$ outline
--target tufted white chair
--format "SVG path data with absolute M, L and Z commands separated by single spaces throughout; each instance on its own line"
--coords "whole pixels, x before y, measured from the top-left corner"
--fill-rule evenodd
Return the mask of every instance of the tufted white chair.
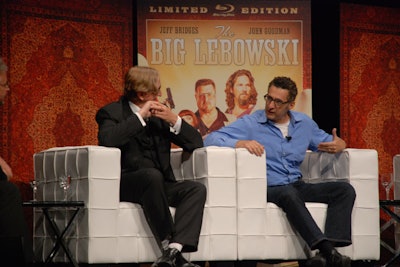
M 266 196 L 265 161 L 260 158 L 256 158 L 244 150 L 236 149 L 238 193 L 238 259 L 273 259 L 286 260 L 305 259 L 310 255 L 314 254 L 291 226 L 288 221 L 284 212 L 273 203 L 266 203 Z M 364 149 L 347 149 L 341 153 L 334 154 L 313 152 L 308 152 L 301 166 L 304 181 L 315 183 L 323 181 L 331 181 L 342 180 L 347 181 L 353 185 L 357 195 L 352 215 L 352 245 L 344 248 L 339 248 L 340 252 L 349 256 L 354 260 L 378 260 L 380 255 L 379 209 L 378 192 L 378 159 L 376 150 Z M 323 230 L 326 216 L 326 204 L 318 203 L 305 203 L 319 226 Z
M 140 205 L 126 202 L 119 202 L 120 156 L 120 149 L 95 146 L 53 148 L 34 154 L 35 180 L 39 181 L 38 200 L 63 200 L 63 192 L 59 185 L 59 176 L 71 175 L 71 182 L 68 200 L 84 200 L 85 206 L 67 239 L 67 244 L 77 262 L 96 263 L 153 262 L 160 254 L 159 250 L 145 219 Z M 236 194 L 235 150 L 221 148 L 211 152 L 207 149 L 200 149 L 192 156 L 185 153 L 180 149 L 172 149 L 171 154 L 171 163 L 175 175 L 178 180 L 190 179 L 205 184 L 208 190 L 198 251 L 187 255 L 190 260 L 215 260 L 219 259 L 234 260 L 237 256 Z M 49 225 L 43 222 L 43 216 L 40 209 L 35 209 L 34 218 L 34 244 L 36 257 L 43 261 L 54 246 Z M 61 229 L 70 214 L 63 209 L 50 211 Z M 62 262 L 68 260 L 61 249 L 54 261 Z

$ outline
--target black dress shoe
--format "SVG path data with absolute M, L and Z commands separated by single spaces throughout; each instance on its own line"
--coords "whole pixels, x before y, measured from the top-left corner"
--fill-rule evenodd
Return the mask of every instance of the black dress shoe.
M 326 267 L 327 263 L 326 259 L 319 253 L 316 254 L 316 255 L 310 258 L 305 262 L 305 266 L 308 267 Z
M 351 267 L 351 259 L 348 257 L 341 254 L 335 249 L 333 249 L 331 253 L 332 254 L 327 257 L 327 262 L 330 267 Z
M 176 267 L 176 262 L 179 255 L 181 256 L 181 255 L 180 251 L 174 248 L 169 248 L 165 250 L 163 250 L 163 255 L 159 257 L 152 265 L 152 267 Z

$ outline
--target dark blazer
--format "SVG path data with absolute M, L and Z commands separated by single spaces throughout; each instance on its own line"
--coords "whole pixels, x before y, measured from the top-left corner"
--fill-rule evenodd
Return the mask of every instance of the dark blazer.
M 126 97 L 121 97 L 119 101 L 107 105 L 99 110 L 96 115 L 96 120 L 99 126 L 98 137 L 99 145 L 110 147 L 118 147 L 121 151 L 121 163 L 122 171 L 135 171 L 146 165 L 145 162 L 144 150 L 148 150 L 155 151 L 160 164 L 159 168 L 163 173 L 166 180 L 176 181 L 170 164 L 170 156 L 171 142 L 181 147 L 186 151 L 191 152 L 195 149 L 203 146 L 203 141 L 199 132 L 183 120 L 181 130 L 179 134 L 172 133 L 168 123 L 158 118 L 152 117 L 146 122 L 147 126 L 144 127 L 138 118 L 129 107 L 129 103 Z M 145 131 L 150 131 L 150 135 Z

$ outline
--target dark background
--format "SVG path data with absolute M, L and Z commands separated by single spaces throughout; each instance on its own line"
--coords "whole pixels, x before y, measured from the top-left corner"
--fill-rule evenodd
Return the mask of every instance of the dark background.
M 311 0 L 311 6 L 312 44 L 312 100 L 313 118 L 319 125 L 323 129 L 328 132 L 333 128 L 337 127 L 340 136 L 340 3 L 348 3 L 372 6 L 395 7 L 400 7 L 400 0 L 345 0 Z

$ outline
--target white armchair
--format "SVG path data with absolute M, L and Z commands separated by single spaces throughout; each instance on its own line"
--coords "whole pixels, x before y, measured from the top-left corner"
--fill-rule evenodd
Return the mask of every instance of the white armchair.
M 251 155 L 245 150 L 237 149 L 238 209 L 238 259 L 258 259 L 262 260 L 271 259 L 289 260 L 300 259 L 306 259 L 312 252 L 301 238 L 295 232 L 287 220 L 284 212 L 274 204 L 266 202 L 266 195 L 265 162 L 259 164 L 264 160 Z M 376 150 L 362 149 L 347 149 L 343 152 L 336 154 L 309 152 L 301 166 L 304 180 L 315 183 L 324 180 L 335 180 L 342 179 L 350 182 L 355 189 L 357 195 L 352 216 L 352 245 L 338 250 L 353 260 L 378 260 L 380 255 L 379 209 L 378 192 L 378 159 Z M 308 208 L 319 226 L 323 229 L 326 216 L 326 204 L 318 203 L 306 203 Z
M 253 156 L 243 149 L 238 149 L 215 147 L 206 147 L 195 150 L 190 156 L 178 149 L 171 150 L 171 163 L 177 179 L 191 179 L 205 184 L 207 188 L 207 197 L 198 251 L 184 256 L 191 260 L 235 260 L 302 259 L 311 253 L 302 239 L 297 236 L 287 221 L 283 212 L 274 204 L 266 202 L 266 179 L 265 158 Z M 120 154 L 119 149 L 93 146 L 53 148 L 34 154 L 35 179 L 41 183 L 38 190 L 38 200 L 60 200 L 64 195 L 58 183 L 58 176 L 71 175 L 72 180 L 69 195 L 70 200 L 84 200 L 85 206 L 66 241 L 77 262 L 99 263 L 152 262 L 160 253 L 139 205 L 131 203 L 119 202 Z M 329 179 L 345 178 L 356 188 L 357 197 L 353 213 L 353 245 L 340 250 L 353 259 L 379 260 L 379 228 L 378 175 L 377 154 L 375 150 L 359 149 L 347 149 L 342 153 L 334 155 L 321 153 L 308 153 L 302 167 L 304 177 L 314 183 L 318 178 Z M 34 211 L 34 236 L 35 256 L 43 260 L 50 251 L 53 242 L 48 225 L 42 223 L 42 216 L 38 209 Z M 326 205 L 309 203 L 308 207 L 320 226 L 324 224 Z M 66 219 L 70 214 L 64 210 L 51 211 L 60 225 L 65 223 Z M 66 256 L 61 252 L 56 256 L 55 261 L 63 262 L 67 260 Z
M 69 200 L 81 200 L 85 201 L 85 207 L 73 228 L 70 232 L 66 242 L 74 257 L 78 262 L 97 263 L 152 262 L 159 256 L 160 252 L 145 219 L 140 205 L 126 202 L 119 202 L 120 156 L 120 149 L 94 146 L 52 148 L 35 154 L 34 159 L 35 180 L 39 182 L 38 195 L 38 200 L 62 200 L 63 192 L 59 185 L 59 176 L 71 175 L 71 180 Z M 235 260 L 237 256 L 236 192 L 235 151 L 223 148 L 215 150 L 199 149 L 193 156 L 189 156 L 180 149 L 171 150 L 171 162 L 175 176 L 178 180 L 189 179 L 198 181 L 206 185 L 208 190 L 198 251 L 187 255 L 190 260 L 215 260 L 220 259 Z M 36 258 L 44 261 L 53 246 L 52 231 L 44 221 L 40 209 L 35 209 L 34 218 L 34 244 Z M 62 209 L 50 211 L 60 226 L 66 222 L 70 215 Z M 66 256 L 61 249 L 55 259 L 58 263 L 68 261 Z

